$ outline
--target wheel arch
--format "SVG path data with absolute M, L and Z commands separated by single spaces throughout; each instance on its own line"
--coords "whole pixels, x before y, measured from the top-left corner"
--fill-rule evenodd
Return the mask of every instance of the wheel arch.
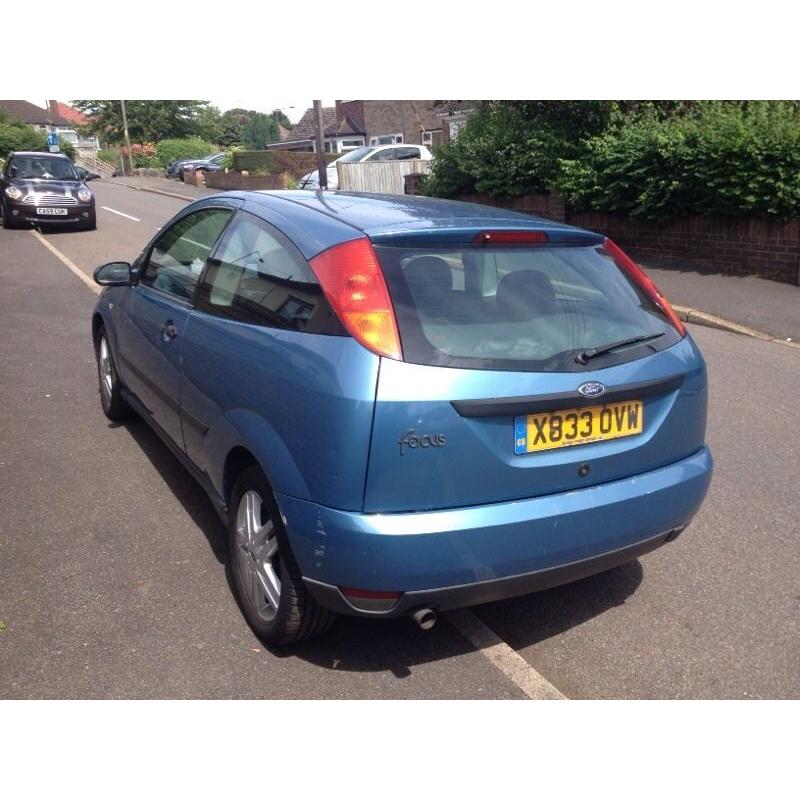
M 95 310 L 92 316 L 92 342 L 96 349 L 97 345 L 97 341 L 100 328 L 106 326 L 105 320 L 103 319 L 102 315 L 99 311 Z
M 229 507 L 232 489 L 239 475 L 246 469 L 251 466 L 258 466 L 266 476 L 266 472 L 254 454 L 246 447 L 242 445 L 235 445 L 228 453 L 224 461 L 222 480 L 222 489 L 225 505 Z

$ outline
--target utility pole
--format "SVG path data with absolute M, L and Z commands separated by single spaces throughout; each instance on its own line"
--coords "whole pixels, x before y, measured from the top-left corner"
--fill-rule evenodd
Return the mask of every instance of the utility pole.
M 325 159 L 324 142 L 324 124 L 321 100 L 314 100 L 313 105 L 316 123 L 316 145 L 319 185 L 320 189 L 327 189 L 327 167 Z
M 131 175 L 133 172 L 133 165 L 131 145 L 129 135 L 126 110 L 125 100 L 120 100 L 123 125 L 124 138 L 127 151 Z

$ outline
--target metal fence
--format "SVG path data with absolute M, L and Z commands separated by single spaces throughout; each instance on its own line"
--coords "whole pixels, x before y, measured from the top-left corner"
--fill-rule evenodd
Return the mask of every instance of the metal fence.
M 430 171 L 431 162 L 417 159 L 377 162 L 341 163 L 337 164 L 340 190 L 393 194 L 404 194 L 404 176 L 413 173 L 426 173 Z

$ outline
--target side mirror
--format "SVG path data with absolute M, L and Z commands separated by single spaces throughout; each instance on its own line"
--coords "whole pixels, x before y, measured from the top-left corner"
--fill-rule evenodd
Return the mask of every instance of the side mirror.
M 97 179 L 100 177 L 98 174 L 92 172 L 88 172 L 84 179 L 86 181 Z
M 133 281 L 132 266 L 127 262 L 110 262 L 97 267 L 94 271 L 93 276 L 96 283 L 102 286 L 131 286 Z

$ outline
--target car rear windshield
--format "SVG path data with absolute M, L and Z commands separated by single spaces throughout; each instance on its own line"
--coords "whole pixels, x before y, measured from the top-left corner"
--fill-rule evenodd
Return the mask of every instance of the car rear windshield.
M 412 248 L 376 245 L 375 249 L 387 280 L 398 321 L 405 360 L 414 363 L 467 368 L 533 371 L 580 371 L 600 368 L 642 357 L 675 344 L 681 337 L 658 306 L 629 278 L 602 246 L 464 247 Z M 618 348 L 582 364 L 576 357 L 589 350 L 641 336 L 654 337 L 647 342 Z

